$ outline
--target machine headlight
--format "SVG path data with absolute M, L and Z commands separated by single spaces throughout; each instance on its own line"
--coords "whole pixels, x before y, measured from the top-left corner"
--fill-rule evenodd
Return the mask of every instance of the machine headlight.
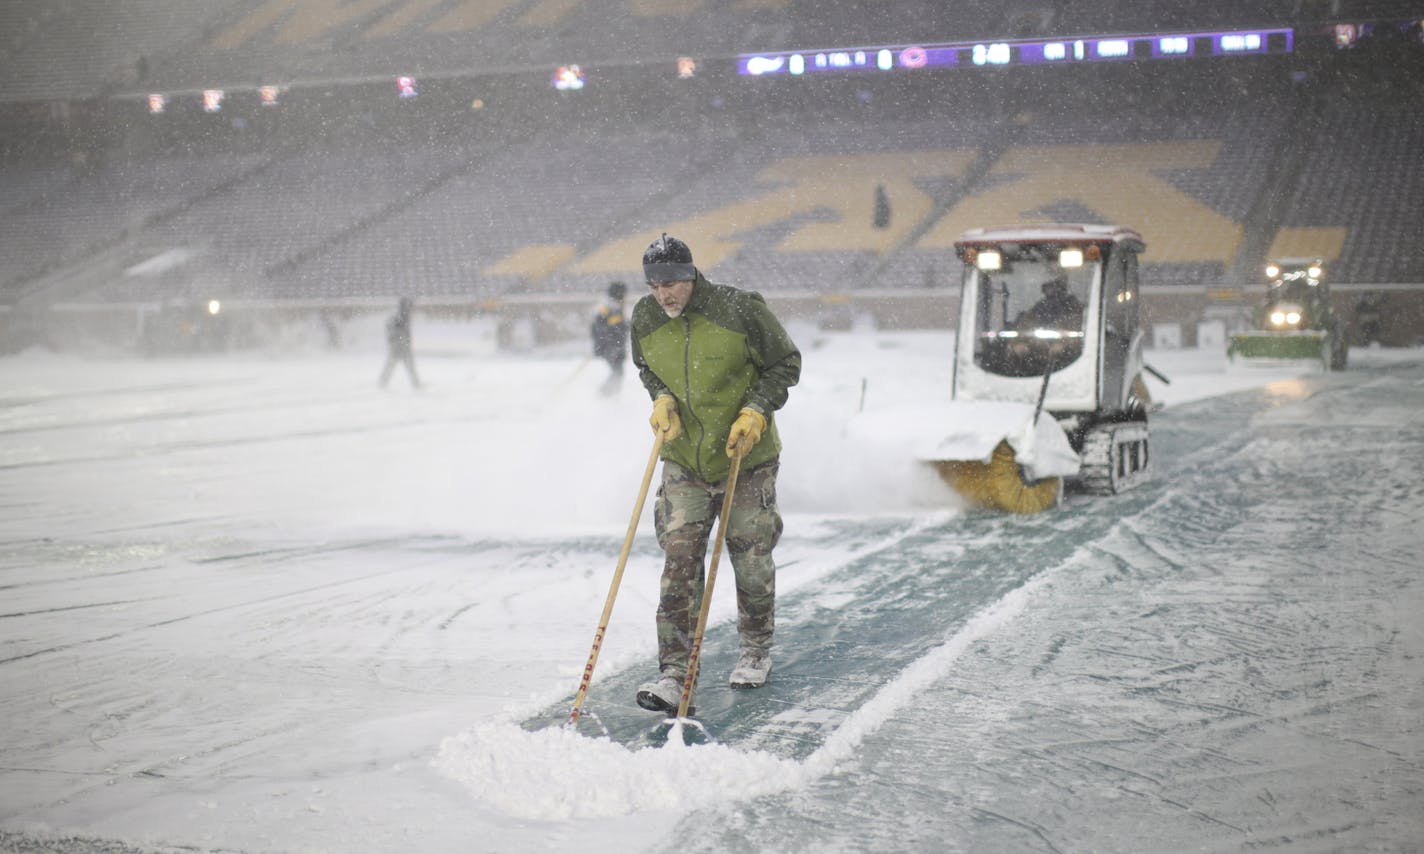
M 1075 268 L 1083 266 L 1084 256 L 1082 250 L 1075 248 L 1068 248 L 1061 251 L 1059 257 L 1059 263 L 1062 268 Z
M 1271 264 L 1265 268 L 1266 277 L 1273 279 L 1279 275 L 1280 269 L 1277 265 Z
M 1272 325 L 1277 326 L 1281 326 L 1285 324 L 1286 320 L 1286 313 L 1282 311 L 1275 311 L 1270 314 L 1269 318 Z
M 1319 278 L 1323 271 L 1321 267 L 1313 265 L 1308 268 L 1308 275 L 1312 278 Z
M 1002 260 L 1000 252 L 995 250 L 982 250 L 977 253 L 976 264 L 980 270 L 989 271 L 995 271 L 1000 269 Z
M 1285 320 L 1288 325 L 1297 325 L 1301 320 L 1301 313 L 1292 311 L 1285 314 Z

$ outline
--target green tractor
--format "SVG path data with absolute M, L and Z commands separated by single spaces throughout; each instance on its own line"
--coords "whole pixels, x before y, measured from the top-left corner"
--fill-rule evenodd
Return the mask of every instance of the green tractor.
M 1233 364 L 1255 364 L 1280 365 L 1296 362 L 1318 362 L 1323 370 L 1336 371 L 1345 369 L 1348 355 L 1348 343 L 1343 323 L 1333 310 L 1328 285 L 1325 280 L 1323 262 L 1318 258 L 1281 258 L 1268 264 L 1265 271 L 1268 281 L 1265 304 L 1256 316 L 1256 330 L 1232 335 L 1227 348 L 1228 360 Z

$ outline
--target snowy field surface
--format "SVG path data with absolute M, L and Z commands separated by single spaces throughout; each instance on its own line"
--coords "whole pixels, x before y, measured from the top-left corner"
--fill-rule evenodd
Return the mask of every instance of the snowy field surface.
M 1424 836 L 1424 351 L 1356 350 L 1340 375 L 1228 370 L 1219 352 L 1149 352 L 1171 385 L 1152 380 L 1154 482 L 1023 519 L 967 511 L 900 441 L 895 416 L 947 395 L 949 335 L 795 330 L 806 371 L 783 414 L 777 668 L 761 693 L 724 691 L 734 640 L 730 567 L 715 592 L 702 687 L 708 702 L 756 704 L 770 716 L 746 732 L 708 716 L 715 744 L 636 749 L 584 732 L 528 728 L 529 718 L 564 708 L 581 675 L 651 447 L 647 399 L 631 374 L 613 397 L 597 393 L 607 369 L 574 345 L 518 355 L 462 345 L 460 329 L 416 325 L 423 391 L 397 374 L 386 391 L 375 387 L 383 353 L 371 348 L 160 360 L 20 354 L 0 363 L 0 851 L 106 852 L 837 851 L 1418 851 Z M 597 667 L 589 711 L 639 715 L 624 688 L 654 671 L 653 614 L 660 561 L 647 508 Z

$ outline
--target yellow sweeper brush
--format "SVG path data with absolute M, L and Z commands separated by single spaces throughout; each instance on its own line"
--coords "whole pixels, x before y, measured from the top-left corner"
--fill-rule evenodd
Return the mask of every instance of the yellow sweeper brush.
M 1040 512 L 1056 505 L 1062 497 L 1064 479 L 1081 472 L 1081 461 L 1058 422 L 1031 404 L 996 401 L 960 401 L 941 404 L 933 423 L 942 431 L 936 441 L 917 441 L 918 459 L 930 465 L 950 487 L 972 504 L 988 509 L 1023 514 Z
M 936 460 L 931 462 L 941 477 L 958 493 L 980 507 L 1020 514 L 1037 513 L 1055 506 L 1062 496 L 1062 478 L 1052 477 L 1031 481 L 1027 480 L 1017 463 L 1013 449 L 1006 441 L 1000 441 L 993 451 L 989 462 Z

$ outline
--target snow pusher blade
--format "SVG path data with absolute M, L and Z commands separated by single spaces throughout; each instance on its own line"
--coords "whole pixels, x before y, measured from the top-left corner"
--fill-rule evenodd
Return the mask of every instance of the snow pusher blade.
M 1328 332 L 1317 330 L 1302 330 L 1283 332 L 1260 331 L 1235 334 L 1231 336 L 1227 351 L 1228 361 L 1234 365 L 1277 366 L 1306 363 L 1316 363 L 1323 369 L 1329 366 L 1331 347 Z
M 942 424 L 951 424 L 951 431 L 932 444 L 922 445 L 917 458 L 932 465 L 951 488 L 980 507 L 1016 513 L 1037 513 L 1060 503 L 1064 478 L 1078 474 L 1082 461 L 1073 450 L 1064 431 L 1052 417 L 1040 415 L 1033 405 L 1011 402 L 965 401 L 946 404 Z

